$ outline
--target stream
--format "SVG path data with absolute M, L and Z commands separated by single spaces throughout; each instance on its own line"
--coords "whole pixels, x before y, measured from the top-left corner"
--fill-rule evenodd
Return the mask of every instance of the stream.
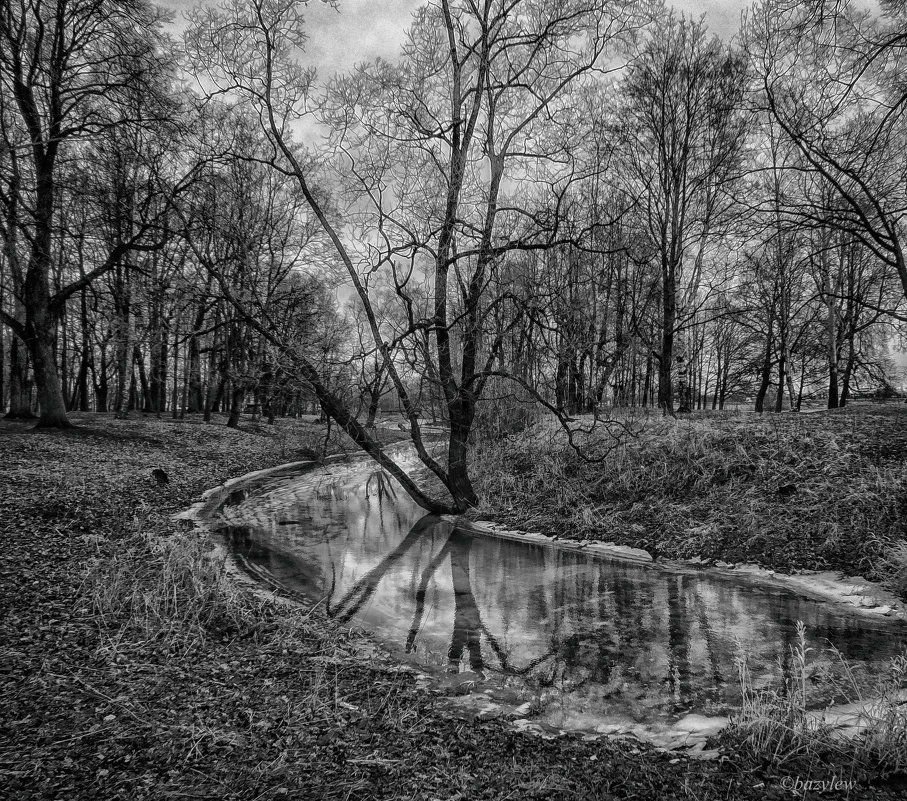
M 799 620 L 805 625 L 817 706 L 842 700 L 820 689 L 841 672 L 836 648 L 862 680 L 872 681 L 904 647 L 905 626 L 897 621 L 858 615 L 787 590 L 702 569 L 642 564 L 538 542 L 525 542 L 459 527 L 452 519 L 427 515 L 372 462 L 353 461 L 298 474 L 290 470 L 277 471 L 228 494 L 210 518 L 240 568 L 260 582 L 287 595 L 319 603 L 340 623 L 367 628 L 395 658 L 415 665 L 433 684 L 470 702 L 474 711 L 501 710 L 512 717 L 530 718 L 542 730 L 632 734 L 670 746 L 717 730 L 740 703 L 739 661 L 744 655 L 755 688 L 782 687 L 792 668 Z

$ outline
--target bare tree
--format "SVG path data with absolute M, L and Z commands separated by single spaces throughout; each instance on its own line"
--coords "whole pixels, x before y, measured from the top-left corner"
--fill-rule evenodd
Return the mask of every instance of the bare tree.
M 628 195 L 639 200 L 639 215 L 645 238 L 641 258 L 649 258 L 657 264 L 661 290 L 661 343 L 654 355 L 658 362 L 658 404 L 666 414 L 674 414 L 672 369 L 675 359 L 675 339 L 678 329 L 678 301 L 681 291 L 694 297 L 701 277 L 704 249 L 712 236 L 720 230 L 731 204 L 726 186 L 738 175 L 745 127 L 742 103 L 744 69 L 742 61 L 715 37 L 709 38 L 704 24 L 670 14 L 661 19 L 630 68 L 622 87 L 626 109 L 621 132 L 627 148 L 626 168 Z
M 805 226 L 833 226 L 856 238 L 897 275 L 907 296 L 907 269 L 903 221 L 907 208 L 907 127 L 904 122 L 907 111 L 907 94 L 903 83 L 907 38 L 904 33 L 902 4 L 884 4 L 891 14 L 888 20 L 867 13 L 855 3 L 823 0 L 801 3 L 790 0 L 763 0 L 752 8 L 744 27 L 743 43 L 751 68 L 759 80 L 763 109 L 773 116 L 802 157 L 798 170 L 810 172 L 831 191 L 813 193 L 808 202 L 789 212 Z
M 17 189 L 22 200 L 16 225 L 24 236 L 27 252 L 20 291 L 13 287 L 22 305 L 23 317 L 0 310 L 4 322 L 26 344 L 34 372 L 40 410 L 39 425 L 65 427 L 69 425 L 54 355 L 54 346 L 61 309 L 66 300 L 112 267 L 126 252 L 143 247 L 147 232 L 143 227 L 115 244 L 102 263 L 52 292 L 50 280 L 54 262 L 55 219 L 59 209 L 59 176 L 65 151 L 80 140 L 137 120 L 129 116 L 126 98 L 155 94 L 162 40 L 159 11 L 143 0 L 28 0 L 22 3 L 0 3 L 0 91 L 4 96 L 4 139 L 17 152 L 22 179 Z
M 380 64 L 341 84 L 333 95 L 330 121 L 340 132 L 336 142 L 349 159 L 352 177 L 359 182 L 358 198 L 374 221 L 369 234 L 356 240 L 349 235 L 356 221 L 338 212 L 342 199 L 328 200 L 314 160 L 294 142 L 292 132 L 312 108 L 315 76 L 295 61 L 296 50 L 305 44 L 299 4 L 285 0 L 253 0 L 196 12 L 186 40 L 194 68 L 206 77 L 205 93 L 242 97 L 258 111 L 271 148 L 270 165 L 292 176 L 335 252 L 362 307 L 376 349 L 403 408 L 418 456 L 444 487 L 451 501 L 433 499 L 399 468 L 339 398 L 326 387 L 314 363 L 293 351 L 265 321 L 252 323 L 295 360 L 326 411 L 356 443 L 399 479 L 421 506 L 436 511 L 460 511 L 478 502 L 466 468 L 468 443 L 479 397 L 493 369 L 500 341 L 483 342 L 483 319 L 494 302 L 485 295 L 497 264 L 512 249 L 545 249 L 561 234 L 557 207 L 575 167 L 568 148 L 552 134 L 551 122 L 569 103 L 571 89 L 601 66 L 605 48 L 638 22 L 625 5 L 592 0 L 511 3 L 498 0 L 430 4 L 417 13 L 400 66 Z M 433 338 L 432 365 L 443 395 L 450 427 L 445 464 L 428 451 L 421 432 L 417 407 L 402 376 L 394 341 L 388 341 L 369 292 L 369 274 L 382 268 L 401 289 L 411 280 L 409 270 L 399 273 L 396 260 L 409 260 L 412 270 L 423 270 L 431 285 L 431 316 L 412 320 L 411 333 L 428 330 Z M 514 205 L 505 190 L 537 168 L 548 191 L 534 210 Z M 392 183 L 394 167 L 415 178 L 416 195 L 403 184 Z M 419 210 L 422 223 L 414 228 L 412 212 Z

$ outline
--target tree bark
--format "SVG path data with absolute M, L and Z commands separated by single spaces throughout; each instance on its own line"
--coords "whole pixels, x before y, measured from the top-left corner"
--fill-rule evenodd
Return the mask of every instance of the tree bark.
M 237 429 L 242 410 L 242 404 L 245 394 L 245 389 L 241 382 L 233 381 L 232 390 L 230 394 L 230 409 L 227 423 L 227 427 Z
M 673 402 L 672 370 L 674 355 L 674 330 L 676 319 L 676 277 L 674 267 L 669 262 L 667 258 L 662 256 L 662 325 L 661 350 L 658 368 L 659 383 L 658 390 L 658 405 L 663 414 L 675 416 Z
M 760 384 L 755 403 L 755 411 L 761 414 L 764 409 L 764 403 L 770 383 L 772 363 L 773 332 L 773 326 L 774 320 L 770 318 L 766 339 L 766 343 L 761 372 Z

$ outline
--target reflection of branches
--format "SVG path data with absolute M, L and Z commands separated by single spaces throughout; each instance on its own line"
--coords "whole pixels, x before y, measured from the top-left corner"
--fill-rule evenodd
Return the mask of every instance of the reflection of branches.
M 532 660 L 525 666 L 521 668 L 517 668 L 510 664 L 507 655 L 494 638 L 483 624 L 482 628 L 500 662 L 500 672 L 505 675 L 520 676 L 525 676 L 529 674 L 541 664 L 559 654 L 559 649 L 557 645 L 553 645 L 545 654 Z
M 428 530 L 442 522 L 440 518 L 434 515 L 426 515 L 413 526 L 403 540 L 377 565 L 358 581 L 352 587 L 333 609 L 328 602 L 326 606 L 329 615 L 337 617 L 340 622 L 348 622 L 373 595 L 378 585 L 387 573 Z
M 448 555 L 450 544 L 449 538 L 437 555 L 432 559 L 427 567 L 423 570 L 415 596 L 416 605 L 412 622 L 407 637 L 405 648 L 405 652 L 409 654 L 413 651 L 417 634 L 422 622 L 428 583 Z
M 384 502 L 385 496 L 393 505 L 396 510 L 396 493 L 393 482 L 388 481 L 383 470 L 379 470 L 371 474 L 366 481 L 366 490 L 365 495 L 367 504 L 371 504 L 371 486 L 374 479 L 376 486 L 376 495 L 378 502 L 378 508 L 379 522 L 381 530 L 385 531 L 384 518 L 385 505 Z M 363 526 L 367 525 L 364 518 Z
M 484 667 L 479 648 L 478 631 L 484 634 L 502 667 L 502 672 L 517 674 L 528 671 L 531 667 L 523 671 L 509 669 L 507 655 L 495 636 L 488 629 L 481 618 L 471 585 L 468 563 L 472 539 L 472 535 L 455 528 L 442 548 L 422 572 L 415 596 L 416 604 L 412 622 L 406 639 L 405 652 L 410 653 L 414 650 L 416 637 L 421 626 L 425 607 L 425 599 L 429 582 L 448 556 L 450 556 L 455 599 L 455 613 L 454 628 L 449 651 L 449 659 L 458 661 L 464 646 L 469 648 L 472 668 Z
M 388 480 L 383 470 L 379 470 L 371 474 L 368 478 L 366 484 L 366 499 L 370 498 L 372 493 L 371 490 L 373 481 L 375 485 L 375 495 L 377 498 L 380 505 L 386 496 L 390 502 L 395 501 L 397 497 L 396 488 L 393 482 Z
M 458 663 L 464 651 L 468 651 L 472 670 L 484 669 L 504 675 L 527 677 L 549 660 L 563 657 L 564 650 L 596 637 L 596 632 L 574 634 L 558 641 L 555 637 L 546 652 L 519 667 L 512 664 L 506 649 L 498 638 L 483 621 L 472 587 L 469 563 L 473 536 L 464 530 L 454 528 L 441 548 L 421 572 L 418 585 L 415 590 L 415 608 L 405 643 L 405 653 L 412 653 L 423 622 L 429 583 L 446 560 L 450 557 L 455 609 L 453 627 L 448 653 L 450 663 Z M 379 584 L 388 572 L 429 529 L 449 525 L 434 515 L 426 515 L 413 526 L 407 535 L 382 561 L 359 580 L 333 607 L 328 603 L 327 612 L 342 622 L 349 621 L 373 595 Z M 498 662 L 497 666 L 487 666 L 482 658 L 480 636 L 485 637 Z M 546 685 L 546 679 L 539 676 L 539 684 Z M 553 675 L 548 684 L 555 680 Z
M 535 679 L 539 686 L 553 686 L 557 678 L 558 667 L 562 668 L 573 661 L 564 652 L 568 650 L 577 651 L 582 643 L 588 641 L 597 641 L 599 636 L 598 632 L 592 632 L 574 633 L 559 641 L 555 641 L 548 652 L 541 657 L 529 663 L 526 668 L 513 672 L 519 675 L 526 675 L 545 661 L 553 657 L 559 657 L 558 662 L 554 665 L 550 676 L 539 676 Z M 581 687 L 592 680 L 592 676 L 588 675 L 571 683 L 574 689 Z
M 490 631 L 482 619 L 472 588 L 469 570 L 469 558 L 473 535 L 455 528 L 442 550 L 423 573 L 416 598 L 417 607 L 407 641 L 407 652 L 411 651 L 424 611 L 424 600 L 428 581 L 442 563 L 446 555 L 450 554 L 455 606 L 455 617 L 448 659 L 458 662 L 464 648 L 469 650 L 472 669 L 482 668 L 505 675 L 524 676 L 558 653 L 556 644 L 547 652 L 520 669 L 512 665 L 507 652 L 495 634 Z M 479 633 L 484 635 L 499 663 L 497 668 L 485 665 L 480 653 Z

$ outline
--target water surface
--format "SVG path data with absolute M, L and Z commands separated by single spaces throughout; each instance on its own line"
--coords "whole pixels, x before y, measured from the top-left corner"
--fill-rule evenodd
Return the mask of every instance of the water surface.
M 222 531 L 239 565 L 259 580 L 324 606 L 340 622 L 367 627 L 397 656 L 417 663 L 444 682 L 469 680 L 468 687 L 495 698 L 530 702 L 537 719 L 552 728 L 594 731 L 666 730 L 682 719 L 725 716 L 739 702 L 738 659 L 745 652 L 755 685 L 781 687 L 790 668 L 798 620 L 806 624 L 814 670 L 835 672 L 836 657 L 825 649 L 830 641 L 863 674 L 883 673 L 889 659 L 903 650 L 904 628 L 896 622 L 866 618 L 782 589 L 693 569 L 672 569 L 606 558 L 555 546 L 474 533 L 447 519 L 425 515 L 390 478 L 368 463 L 357 462 L 297 476 L 281 474 L 231 496 L 218 513 Z M 836 700 L 817 695 L 816 702 Z

